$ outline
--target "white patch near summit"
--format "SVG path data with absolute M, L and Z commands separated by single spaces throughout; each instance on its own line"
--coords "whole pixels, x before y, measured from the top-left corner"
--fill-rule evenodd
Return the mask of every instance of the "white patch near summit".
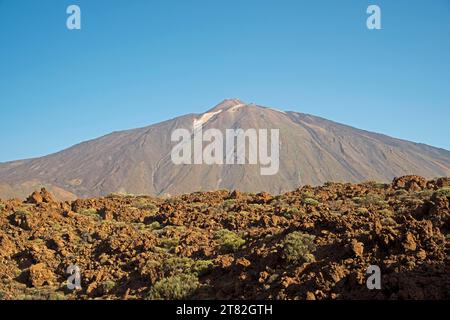
M 200 119 L 196 119 L 194 120 L 193 129 L 196 130 L 202 126 L 207 122 L 213 117 L 218 114 L 222 112 L 222 110 L 218 110 L 217 112 L 212 112 L 203 114 Z
M 235 106 L 234 106 L 231 108 L 226 111 L 228 112 L 232 112 L 238 109 L 246 106 L 246 104 L 239 104 Z

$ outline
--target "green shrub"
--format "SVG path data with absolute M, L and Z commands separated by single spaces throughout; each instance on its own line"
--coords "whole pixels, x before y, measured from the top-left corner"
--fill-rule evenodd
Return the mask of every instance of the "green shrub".
M 173 257 L 166 259 L 163 263 L 163 271 L 166 276 L 173 276 L 183 274 L 191 274 L 196 276 L 200 276 L 204 275 L 209 272 L 212 266 L 213 266 L 213 262 L 209 260 L 200 260 L 196 261 L 190 258 L 182 257 L 184 258 L 178 257 Z
M 418 193 L 419 197 L 426 198 L 430 198 L 433 194 L 434 193 L 433 190 L 432 190 L 427 189 L 423 190 L 419 192 Z
M 384 217 L 386 218 L 382 218 L 381 223 L 382 221 L 382 225 L 390 226 L 394 226 L 396 225 L 396 221 L 391 217 Z
M 398 189 L 400 190 L 396 190 L 394 194 L 397 196 L 404 196 L 408 194 L 409 194 L 409 192 L 403 189 Z
M 102 289 L 103 294 L 106 294 L 110 292 L 116 285 L 116 283 L 115 282 L 110 280 L 105 280 L 107 281 L 103 281 L 100 285 L 101 290 Z
M 287 235 L 285 239 L 283 244 L 284 248 L 284 256 L 287 261 L 292 262 L 312 262 L 316 260 L 313 254 L 312 254 L 316 249 L 314 242 L 315 237 L 312 235 L 306 234 L 299 232 L 294 232 Z
M 147 199 L 140 198 L 140 199 L 135 200 L 132 206 L 138 209 L 145 210 L 156 210 L 157 208 L 157 206 L 149 200 Z
M 236 204 L 236 200 L 234 199 L 228 199 L 223 202 L 223 208 L 225 208 L 227 210 L 231 208 Z
M 33 206 L 31 205 L 24 205 L 18 208 L 18 209 L 14 211 L 15 214 L 22 215 L 27 215 L 31 213 L 30 210 L 30 208 Z
M 296 216 L 301 216 L 303 212 L 296 207 L 291 207 L 293 208 L 289 208 L 281 214 L 286 218 L 289 219 L 291 219 Z
M 393 211 L 389 209 L 384 209 L 380 211 L 380 214 L 384 216 L 389 216 L 393 215 Z
M 149 227 L 152 231 L 153 230 L 161 229 L 161 226 L 159 222 L 157 221 L 155 221 L 151 223 L 148 225 L 148 229 Z
M 200 277 L 201 276 L 208 274 L 211 270 L 213 266 L 213 261 L 209 260 L 199 260 L 195 261 L 192 267 L 192 272 L 198 276 Z
M 194 262 L 192 259 L 188 258 L 174 257 L 172 257 L 165 260 L 164 259 L 163 266 L 162 265 L 163 269 L 165 275 L 169 276 L 173 276 L 175 275 L 191 273 L 191 268 Z
M 5 209 L 5 205 L 2 203 L 0 203 L 0 211 Z
M 353 202 L 354 202 L 361 205 L 385 205 L 386 203 L 382 197 L 378 195 L 374 194 L 368 194 L 362 197 L 356 197 L 352 198 Z
M 161 240 L 161 243 L 162 247 L 169 250 L 175 248 L 179 243 L 180 239 L 176 237 L 174 238 L 166 238 Z
M 155 283 L 155 284 L 151 289 L 147 297 L 148 300 L 179 300 L 188 299 L 195 291 L 199 286 L 199 282 L 197 277 L 193 275 L 179 275 L 165 278 Z
M 308 205 L 315 206 L 319 205 L 319 201 L 316 200 L 312 198 L 306 198 L 302 200 L 303 204 Z
M 310 198 L 314 199 L 315 197 L 314 193 L 309 191 L 305 191 L 307 192 L 303 192 L 301 196 L 302 199 Z
M 357 214 L 362 215 L 369 213 L 369 210 L 367 208 L 361 207 L 359 208 L 358 208 L 356 212 Z
M 245 244 L 245 240 L 241 238 L 235 233 L 229 230 L 223 229 L 221 230 L 216 232 L 214 236 L 214 238 L 218 243 L 221 247 L 227 251 L 233 251 L 231 252 L 238 250 L 241 246 Z
M 48 300 L 55 301 L 60 301 L 67 300 L 67 299 L 64 293 L 62 292 L 55 292 L 50 294 Z
M 448 187 L 444 187 L 446 188 L 442 188 L 436 191 L 434 194 L 436 197 L 450 197 L 450 188 Z
M 110 199 L 117 198 L 123 198 L 124 196 L 124 194 L 120 193 L 111 193 L 107 195 L 106 198 Z
M 97 209 L 92 208 L 90 209 L 80 209 L 78 213 L 84 215 L 97 215 L 98 213 Z

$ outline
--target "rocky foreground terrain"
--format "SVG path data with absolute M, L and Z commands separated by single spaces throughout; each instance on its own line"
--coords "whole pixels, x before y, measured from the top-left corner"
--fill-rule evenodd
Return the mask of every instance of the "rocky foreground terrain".
M 44 189 L 31 195 L 26 201 L 14 200 L 0 200 L 0 299 L 446 299 L 450 299 L 449 250 L 448 246 L 450 219 L 450 177 L 429 181 L 417 176 L 397 178 L 390 184 L 369 183 L 359 184 L 326 184 L 320 187 L 305 187 L 277 196 L 224 191 L 197 193 L 164 199 L 142 196 L 112 194 L 108 197 L 59 203 Z M 368 265 L 379 265 L 382 273 L 382 290 L 368 290 L 366 286 Z M 67 268 L 72 265 L 80 267 L 81 289 L 72 291 L 67 288 Z

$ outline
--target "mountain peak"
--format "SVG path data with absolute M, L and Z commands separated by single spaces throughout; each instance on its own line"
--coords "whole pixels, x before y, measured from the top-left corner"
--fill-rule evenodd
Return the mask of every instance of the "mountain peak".
M 302 185 L 319 185 L 328 181 L 345 182 L 361 182 L 366 180 L 389 181 L 395 177 L 412 174 L 427 177 L 450 176 L 450 151 L 413 143 L 357 129 L 312 116 L 303 117 L 296 113 L 286 113 L 281 116 L 265 106 L 246 103 L 239 99 L 226 99 L 207 112 L 173 119 L 141 129 L 118 132 L 84 143 L 45 157 L 17 162 L 0 164 L 0 198 L 25 197 L 39 187 L 45 187 L 61 199 L 74 199 L 78 197 L 90 197 L 117 192 L 155 195 L 188 193 L 193 191 L 226 189 L 253 192 L 263 191 L 277 193 L 294 189 Z M 260 130 L 279 129 L 279 174 L 272 176 L 262 176 L 258 167 L 248 161 L 247 152 L 251 146 L 246 142 L 244 164 L 229 165 L 215 164 L 178 165 L 169 159 L 177 144 L 171 139 L 175 129 L 196 129 L 201 126 L 207 129 L 217 129 L 224 135 L 225 143 L 222 147 L 226 149 L 226 130 L 231 129 L 253 129 L 258 131 L 257 151 L 261 148 Z M 204 150 L 212 144 L 200 139 Z M 258 151 L 257 161 L 261 162 L 261 151 Z
M 232 98 L 230 99 L 226 99 L 221 102 L 213 108 L 208 111 L 209 112 L 216 112 L 220 110 L 225 111 L 234 108 L 244 106 L 245 106 L 248 104 L 237 98 Z

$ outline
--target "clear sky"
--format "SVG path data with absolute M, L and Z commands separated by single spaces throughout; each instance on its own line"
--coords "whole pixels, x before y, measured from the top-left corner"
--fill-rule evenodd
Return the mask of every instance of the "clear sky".
M 360 128 L 383 133 L 396 137 L 450 149 L 450 0 L 339 0 L 41 0 L 0 0 L 0 161 L 39 156 L 58 151 L 79 142 L 119 130 L 144 126 L 188 113 L 202 113 L 226 98 L 238 97 L 245 101 L 282 109 L 313 114 Z M 366 9 L 369 4 L 378 4 L 382 10 L 382 31 L 369 31 L 366 27 Z M 82 13 L 82 30 L 69 31 L 66 27 L 66 7 L 71 4 L 80 5 Z

